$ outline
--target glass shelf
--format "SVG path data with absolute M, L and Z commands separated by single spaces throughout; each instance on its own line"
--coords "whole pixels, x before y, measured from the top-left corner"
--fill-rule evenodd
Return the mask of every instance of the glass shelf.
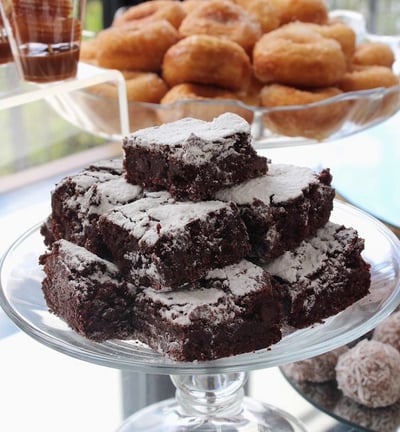
M 127 98 L 125 81 L 121 72 L 116 70 L 99 68 L 88 64 L 79 63 L 77 77 L 72 79 L 50 83 L 45 85 L 28 83 L 21 80 L 16 80 L 16 86 L 11 89 L 0 89 L 0 110 L 9 109 L 29 103 L 41 100 L 48 100 L 51 104 L 51 100 L 55 98 L 62 102 L 62 97 L 71 92 L 107 82 L 115 82 L 118 88 L 118 99 L 116 108 L 119 108 L 119 117 L 121 134 L 127 134 L 129 131 L 129 120 L 127 106 Z M 17 76 L 17 71 L 14 63 L 9 63 L 1 66 L 8 69 L 6 72 Z M 77 111 L 73 114 L 78 117 L 84 114 Z

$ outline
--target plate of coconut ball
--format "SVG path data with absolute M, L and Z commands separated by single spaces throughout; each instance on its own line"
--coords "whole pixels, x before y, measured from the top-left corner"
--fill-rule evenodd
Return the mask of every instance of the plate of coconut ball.
M 296 391 L 315 407 L 343 423 L 361 430 L 371 432 L 395 432 L 399 430 L 400 420 L 400 310 L 396 310 L 374 329 L 359 339 L 349 344 L 315 357 L 281 366 L 281 372 Z

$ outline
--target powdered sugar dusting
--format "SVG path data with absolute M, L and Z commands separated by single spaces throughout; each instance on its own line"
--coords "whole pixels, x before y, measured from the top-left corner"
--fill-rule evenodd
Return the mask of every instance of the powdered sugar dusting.
M 243 143 L 248 146 L 251 140 L 250 127 L 248 123 L 241 117 L 232 113 L 225 113 L 210 122 L 192 118 L 186 118 L 173 122 L 140 130 L 132 134 L 125 140 L 124 145 L 142 146 L 150 149 L 153 147 L 167 146 L 174 155 L 189 163 L 200 165 L 207 162 L 213 158 L 221 159 L 226 158 L 229 154 L 236 153 L 235 146 L 239 143 L 235 135 L 242 134 L 248 138 Z
M 128 184 L 122 177 L 122 160 L 107 160 L 92 165 L 88 168 L 72 176 L 65 177 L 61 182 L 57 184 L 56 189 L 62 188 L 66 185 L 67 189 L 70 182 L 73 186 L 74 192 L 63 204 L 65 208 L 69 208 L 84 212 L 88 212 L 90 208 L 93 204 L 99 205 L 98 201 L 102 199 L 100 195 L 103 189 L 105 194 L 109 196 L 109 199 L 116 203 L 119 195 L 122 191 L 124 196 L 129 192 L 132 196 L 138 193 L 138 188 Z M 107 186 L 103 185 L 109 182 L 118 182 L 113 184 L 120 185 L 107 193 Z M 93 197 L 94 194 L 98 194 L 95 200 Z M 114 198 L 110 197 L 115 194 Z M 124 182 L 126 186 L 122 186 Z M 122 190 L 125 189 L 125 194 Z
M 292 251 L 288 251 L 263 267 L 273 275 L 280 277 L 285 280 L 292 283 L 300 280 L 316 272 L 324 263 L 328 259 L 328 255 L 333 256 L 333 251 L 342 249 L 343 245 L 339 240 L 335 238 L 335 234 L 340 226 L 329 221 L 324 227 L 318 230 L 316 236 L 302 242 L 299 247 Z M 352 232 L 354 230 L 348 229 Z
M 116 177 L 115 174 L 105 171 L 84 171 L 73 176 L 73 181 L 76 185 L 79 190 L 85 191 L 93 185 L 95 184 L 104 182 Z M 64 181 L 68 180 L 71 177 L 67 177 Z
M 225 310 L 227 305 L 226 301 L 222 301 L 226 296 L 224 291 L 214 288 L 203 288 L 179 290 L 167 293 L 157 292 L 149 288 L 145 288 L 144 294 L 155 303 L 159 303 L 165 307 L 161 311 L 163 318 L 181 325 L 190 324 L 193 317 L 201 318 L 201 317 L 220 321 L 224 320 L 226 316 Z
M 107 160 L 102 160 L 94 162 L 89 166 L 89 169 L 93 170 L 113 172 L 118 175 L 122 174 L 122 159 L 105 159 Z
M 136 145 L 147 146 L 154 144 L 159 145 L 167 145 L 171 146 L 184 145 L 195 137 L 201 140 L 208 141 L 218 140 L 222 137 L 238 133 L 250 133 L 250 125 L 241 117 L 232 113 L 225 113 L 210 122 L 208 122 L 193 118 L 184 118 L 177 121 L 163 124 L 158 126 L 142 129 L 130 135 L 129 140 L 133 140 Z
M 260 285 L 263 285 L 268 282 L 269 284 L 269 275 L 260 267 L 246 260 L 241 260 L 239 263 L 231 265 L 218 269 L 211 270 L 206 276 L 205 279 L 209 280 L 218 279 L 225 282 L 231 293 L 237 296 L 241 296 L 253 291 L 256 291 L 260 289 Z
M 140 186 L 127 183 L 123 177 L 117 177 L 105 182 L 97 184 L 91 187 L 89 191 L 85 194 L 81 204 L 81 208 L 83 212 L 87 212 L 89 214 L 95 214 L 102 215 L 119 205 L 124 205 L 141 197 L 142 189 Z
M 171 199 L 165 201 L 166 195 L 159 198 L 147 198 L 141 199 L 133 203 L 117 208 L 107 215 L 107 219 L 116 224 L 131 232 L 133 236 L 148 244 L 154 244 L 163 234 L 172 233 L 183 230 L 186 225 L 193 220 L 205 219 L 213 212 L 219 211 L 225 207 L 228 211 L 233 211 L 228 204 L 218 201 L 186 202 L 175 202 Z
M 161 310 L 163 318 L 180 325 L 190 325 L 194 320 L 204 319 L 213 323 L 226 321 L 233 318 L 240 308 L 236 303 L 237 298 L 245 297 L 248 293 L 265 289 L 265 284 L 269 281 L 268 276 L 261 268 L 243 259 L 240 263 L 219 269 L 211 270 L 201 282 L 201 287 L 191 286 L 187 288 L 169 292 L 154 291 L 150 288 L 145 288 L 143 294 L 151 300 L 164 306 Z
M 287 164 L 268 164 L 268 174 L 263 176 L 248 180 L 238 185 L 218 191 L 215 198 L 225 201 L 233 201 L 239 205 L 247 205 L 252 204 L 254 200 L 259 200 L 268 206 L 271 202 L 275 204 L 296 198 L 303 195 L 303 191 L 311 185 L 319 182 L 319 181 L 314 171 L 307 167 L 300 167 Z
M 85 272 L 89 265 L 93 264 L 100 265 L 104 268 L 91 275 L 91 277 L 102 283 L 112 277 L 117 277 L 119 272 L 116 266 L 112 263 L 101 258 L 84 248 L 63 239 L 57 241 L 60 255 L 65 263 L 66 263 L 68 268 L 77 270 L 79 272 Z

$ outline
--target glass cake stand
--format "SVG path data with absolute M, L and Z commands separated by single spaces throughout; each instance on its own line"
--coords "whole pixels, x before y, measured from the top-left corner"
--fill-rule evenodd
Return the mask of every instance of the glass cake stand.
M 386 226 L 367 214 L 347 204 L 335 201 L 331 221 L 356 228 L 365 241 L 364 257 L 371 265 L 372 284 L 370 294 L 344 311 L 320 324 L 288 334 L 278 343 L 267 349 L 208 362 L 177 362 L 167 358 L 136 341 L 113 340 L 102 343 L 92 342 L 73 332 L 64 322 L 48 312 L 41 290 L 41 282 L 44 275 L 38 263 L 38 257 L 44 250 L 43 241 L 37 225 L 17 239 L 4 256 L 0 264 L 0 304 L 11 319 L 24 331 L 38 341 L 60 352 L 82 360 L 106 366 L 139 372 L 170 375 L 177 389 L 176 397 L 147 407 L 127 419 L 120 428 L 118 432 L 184 432 L 188 431 L 209 432 L 270 432 L 303 432 L 307 429 L 295 418 L 281 410 L 244 396 L 243 387 L 246 381 L 247 371 L 277 366 L 311 357 L 336 348 L 364 335 L 390 314 L 400 302 L 400 242 Z

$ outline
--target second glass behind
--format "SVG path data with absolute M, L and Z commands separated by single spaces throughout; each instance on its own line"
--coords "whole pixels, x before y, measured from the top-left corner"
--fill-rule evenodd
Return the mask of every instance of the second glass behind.
M 43 83 L 71 78 L 76 76 L 79 57 L 83 21 L 85 12 L 86 0 L 0 0 L 1 11 L 16 65 L 23 80 Z

